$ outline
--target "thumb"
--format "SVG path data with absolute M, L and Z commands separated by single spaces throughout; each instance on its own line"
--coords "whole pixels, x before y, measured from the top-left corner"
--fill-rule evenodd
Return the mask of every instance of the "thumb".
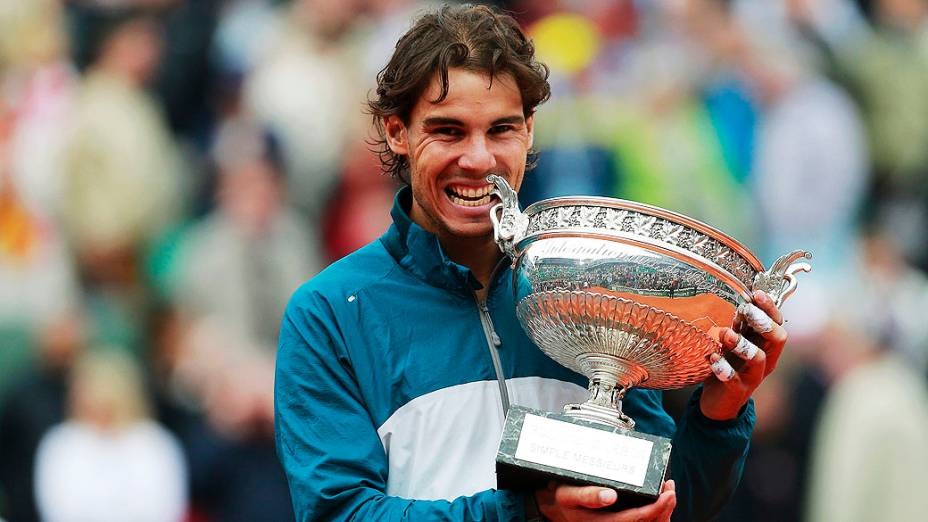
M 561 506 L 568 507 L 600 508 L 610 505 L 616 501 L 617 495 L 615 491 L 611 489 L 592 486 L 581 487 L 565 485 L 559 485 L 555 493 L 555 502 Z

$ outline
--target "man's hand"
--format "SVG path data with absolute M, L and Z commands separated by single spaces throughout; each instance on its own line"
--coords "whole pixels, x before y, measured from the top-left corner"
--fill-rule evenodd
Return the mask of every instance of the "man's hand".
M 540 490 L 535 493 L 540 512 L 551 522 L 572 521 L 613 522 L 669 522 L 671 514 L 676 504 L 675 486 L 673 480 L 668 480 L 664 484 L 658 498 L 654 503 L 617 512 L 604 511 L 600 509 L 615 503 L 617 496 L 613 489 L 590 486 L 582 487 L 551 483 L 547 489 Z
M 723 328 L 720 336 L 724 357 L 714 354 L 709 358 L 713 373 L 705 382 L 700 402 L 701 412 L 708 418 L 716 420 L 728 420 L 735 417 L 757 387 L 775 368 L 787 339 L 787 334 L 782 325 L 784 319 L 769 295 L 760 291 L 754 291 L 752 304 L 741 305 L 735 320 L 735 328 Z

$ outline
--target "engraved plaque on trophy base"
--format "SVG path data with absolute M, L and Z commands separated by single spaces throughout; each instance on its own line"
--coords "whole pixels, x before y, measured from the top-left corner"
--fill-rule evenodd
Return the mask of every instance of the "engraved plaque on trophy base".
M 658 497 L 667 472 L 671 448 L 671 440 L 667 438 L 606 425 L 572 417 L 564 414 L 540 411 L 519 406 L 512 406 L 508 413 L 496 461 L 498 489 L 532 490 L 544 488 L 550 480 L 577 485 L 593 485 L 612 488 L 618 493 L 618 500 L 607 509 L 619 510 L 652 503 Z

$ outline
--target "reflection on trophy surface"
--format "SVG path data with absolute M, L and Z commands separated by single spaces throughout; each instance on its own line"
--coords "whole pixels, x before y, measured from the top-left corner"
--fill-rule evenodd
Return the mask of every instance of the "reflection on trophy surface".
M 781 257 L 767 270 L 747 248 L 718 230 L 690 218 L 652 206 L 612 198 L 572 197 L 548 199 L 520 211 L 515 193 L 502 177 L 488 176 L 501 200 L 491 213 L 497 244 L 512 258 L 518 318 L 530 338 L 553 360 L 589 378 L 590 397 L 585 403 L 566 405 L 565 415 L 630 431 L 635 422 L 621 412 L 621 399 L 631 387 L 662 389 L 677 388 L 704 381 L 710 372 L 708 357 L 714 352 L 720 353 L 720 329 L 731 326 L 739 306 L 751 300 L 751 291 L 761 289 L 772 296 L 778 307 L 796 288 L 795 273 L 810 270 L 810 254 L 800 250 Z

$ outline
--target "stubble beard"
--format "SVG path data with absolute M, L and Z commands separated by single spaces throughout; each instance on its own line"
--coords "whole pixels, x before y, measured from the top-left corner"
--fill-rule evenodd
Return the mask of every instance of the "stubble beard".
M 427 194 L 424 194 L 413 186 L 412 189 L 413 202 L 421 210 L 420 215 L 425 222 L 426 228 L 440 239 L 454 239 L 471 241 L 482 238 L 488 238 L 492 237 L 492 228 L 485 233 L 469 234 L 454 230 L 446 224 L 446 222 L 440 218 L 438 210 L 435 206 L 431 205 Z M 487 225 L 489 225 L 489 215 L 487 218 Z M 447 197 L 440 194 L 439 197 Z
M 429 197 L 411 181 L 415 179 L 414 164 L 410 161 L 408 165 L 409 172 L 408 177 L 410 187 L 412 191 L 413 203 L 421 209 L 421 216 L 427 223 L 428 230 L 434 234 L 440 239 L 456 239 L 471 242 L 482 240 L 492 241 L 493 231 L 488 214 L 484 224 L 487 228 L 486 232 L 469 234 L 453 230 L 440 218 L 437 206 L 433 207 L 429 205 Z M 494 170 L 484 174 L 484 178 L 492 174 L 501 177 L 509 182 L 511 178 L 508 172 Z M 439 198 L 448 196 L 440 193 Z

